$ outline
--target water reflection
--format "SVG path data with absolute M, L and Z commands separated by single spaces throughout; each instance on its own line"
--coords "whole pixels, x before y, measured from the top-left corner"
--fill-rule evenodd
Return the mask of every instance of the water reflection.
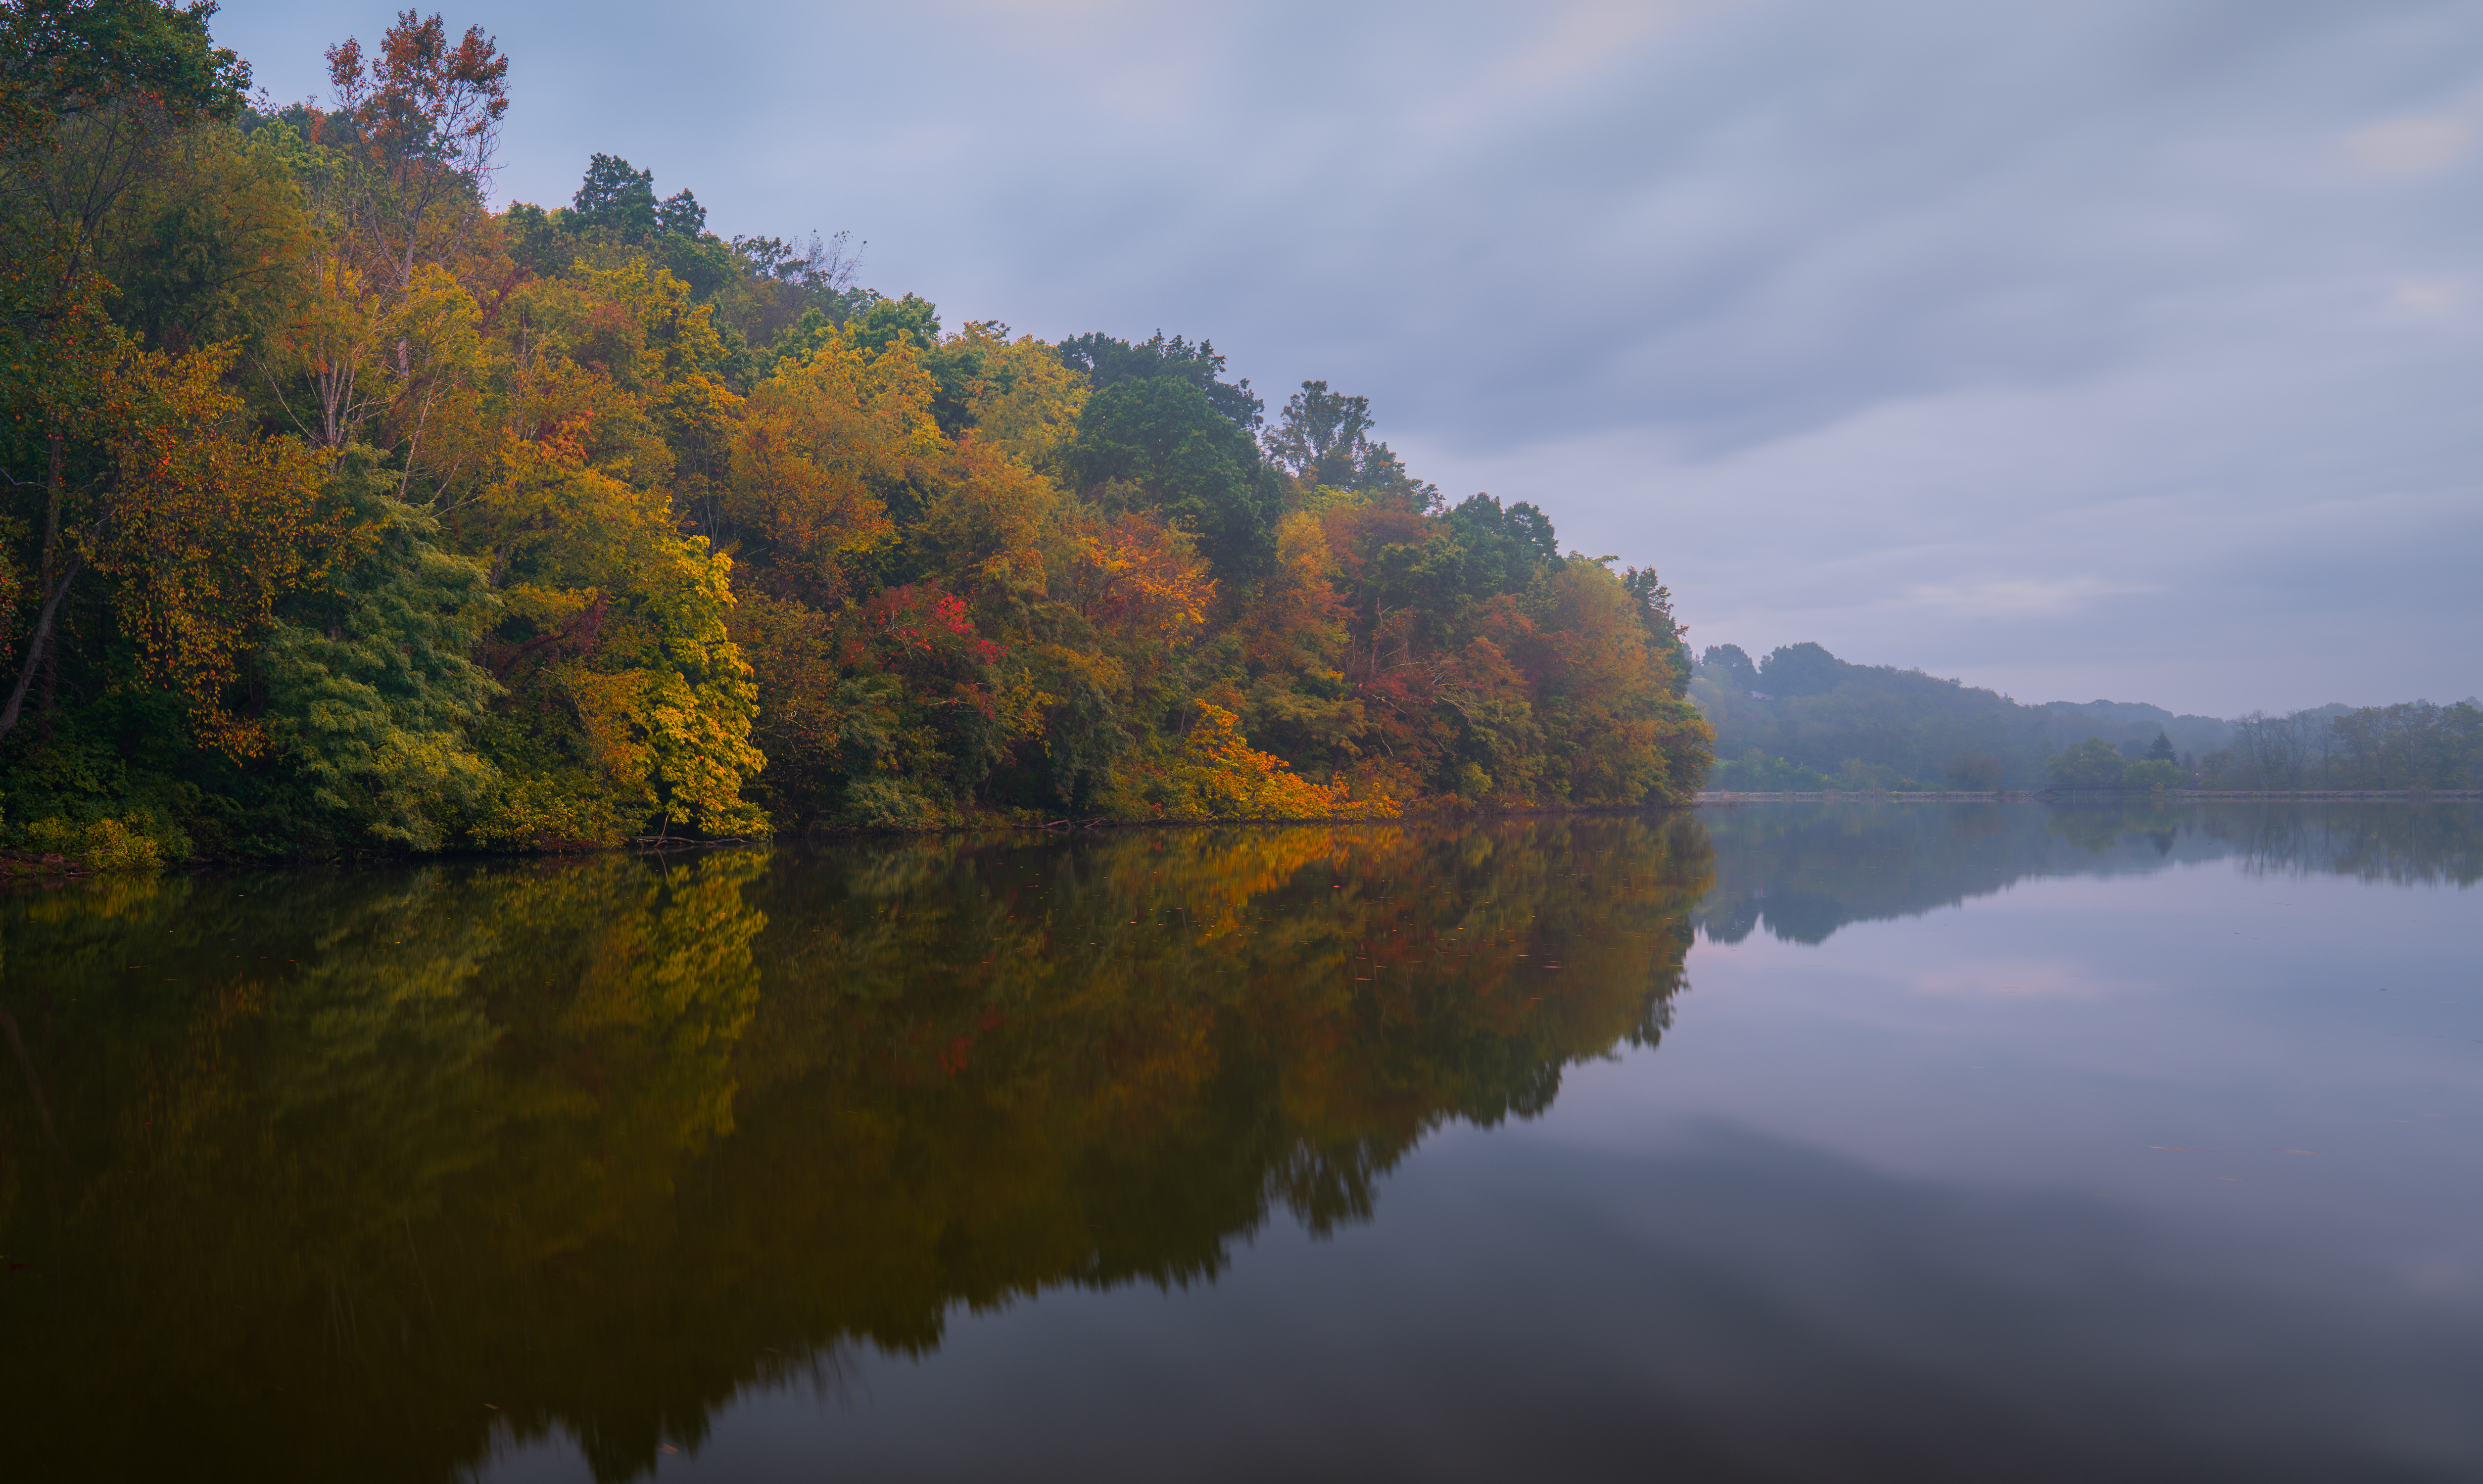
M 2254 874 L 2332 874 L 2397 885 L 2470 885 L 2483 880 L 2483 810 L 2471 804 L 2128 802 L 2058 806 L 1968 804 L 1908 806 L 1858 804 L 1775 804 L 1702 810 L 1715 851 L 1717 885 L 1694 914 L 1698 929 L 1717 941 L 1739 942 L 1762 925 L 1778 940 L 1818 944 L 1846 923 L 1912 916 L 1999 891 L 2028 877 L 2144 875 L 2179 865 L 2229 860 Z
M 497 1444 L 567 1431 L 605 1479 L 644 1472 L 663 1444 L 695 1446 L 716 1407 L 750 1385 L 829 1375 L 843 1345 L 927 1352 L 957 1305 L 987 1309 L 1055 1285 L 1190 1284 L 1221 1273 L 1234 1246 L 1281 1209 L 1318 1232 L 1372 1215 L 1380 1178 L 1444 1119 L 1488 1124 L 1548 1107 L 1566 1065 L 1662 1034 L 1711 865 L 1698 825 L 1662 818 L 1445 829 L 1268 830 L 869 846 L 821 853 L 105 882 L 0 902 L 0 999 L 16 1063 L 0 1104 L 0 1381 L 18 1477 L 160 1477 L 232 1471 L 262 1478 L 444 1478 L 482 1463 Z

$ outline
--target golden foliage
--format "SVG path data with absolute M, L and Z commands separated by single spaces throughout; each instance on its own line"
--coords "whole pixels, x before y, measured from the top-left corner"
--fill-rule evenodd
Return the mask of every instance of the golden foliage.
M 1080 543 L 1071 590 L 1080 614 L 1098 628 L 1127 643 L 1160 649 L 1173 646 L 1204 626 L 1217 588 L 1189 536 L 1149 512 L 1132 511 L 1092 528 Z
M 879 487 L 906 478 L 938 454 L 943 441 L 929 411 L 934 385 L 906 346 L 870 357 L 837 340 L 754 387 L 732 437 L 727 517 L 735 528 L 769 544 L 778 557 L 834 584 L 839 557 L 872 550 L 894 537 Z
M 991 447 L 1033 470 L 1057 475 L 1062 456 L 1074 438 L 1088 391 L 1084 377 L 1063 363 L 1049 348 L 1028 335 L 1008 342 L 1000 328 L 977 322 L 944 342 L 943 350 L 968 352 L 978 369 L 967 386 L 969 411 L 975 423 L 972 441 Z
M 1348 641 L 1347 609 L 1335 587 L 1336 564 L 1322 524 L 1310 514 L 1298 512 L 1287 516 L 1278 526 L 1276 570 L 1240 623 L 1246 656 L 1253 664 L 1272 669 L 1317 668 L 1333 671 Z
M 917 528 L 918 540 L 941 553 L 948 570 L 1000 591 L 1037 600 L 1048 596 L 1047 549 L 1057 542 L 1060 493 L 1053 481 L 976 437 L 957 442 L 940 474 L 942 488 Z
M 1249 748 L 1233 712 L 1203 701 L 1196 702 L 1199 714 L 1171 772 L 1178 818 L 1248 820 L 1387 818 L 1397 816 L 1401 808 L 1387 796 L 1360 801 L 1350 799 L 1346 784 L 1319 785 L 1297 776 L 1281 760 Z
M 137 647 L 147 679 L 181 695 L 204 739 L 237 756 L 251 755 L 264 744 L 259 727 L 227 710 L 223 691 L 235 678 L 238 659 L 259 636 L 279 599 L 315 580 L 354 535 L 345 512 L 321 498 L 322 458 L 289 437 L 259 437 L 241 425 L 242 403 L 221 384 L 232 351 L 220 347 L 174 357 L 152 352 L 128 356 L 107 376 L 98 418 L 111 427 L 116 477 L 109 515 L 83 527 L 77 540 L 88 562 L 124 586 L 120 621 Z

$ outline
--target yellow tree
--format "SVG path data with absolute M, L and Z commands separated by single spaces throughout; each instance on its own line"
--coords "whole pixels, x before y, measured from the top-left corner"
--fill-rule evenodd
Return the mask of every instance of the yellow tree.
M 1534 596 L 1534 636 L 1518 648 L 1536 693 L 1536 706 L 1563 796 L 1574 804 L 1632 805 L 1657 798 L 1679 802 L 1697 785 L 1712 761 L 1712 730 L 1690 704 L 1670 694 L 1674 655 L 1652 645 L 1634 597 L 1606 565 L 1571 554 Z
M 1350 641 L 1348 609 L 1336 588 L 1337 565 L 1322 523 L 1310 512 L 1295 512 L 1278 524 L 1276 565 L 1237 625 L 1252 678 L 1247 701 L 1252 729 L 1306 767 L 1316 758 L 1348 762 L 1357 752 L 1350 739 L 1366 726 L 1365 706 L 1346 683 L 1345 663 Z
M 681 280 L 654 266 L 635 264 L 523 285 L 491 327 L 493 396 L 451 422 L 485 473 L 447 512 L 468 546 L 485 550 L 501 591 L 503 621 L 485 655 L 511 693 L 485 731 L 503 778 L 477 834 L 491 842 L 607 841 L 643 827 L 687 825 L 710 834 L 750 832 L 763 821 L 739 794 L 764 762 L 750 739 L 758 706 L 754 676 L 730 633 L 732 562 L 701 537 L 683 537 L 668 488 L 677 465 L 672 443 L 683 428 L 716 435 L 734 404 L 708 372 L 721 348 L 704 308 L 689 305 Z
M 426 354 L 418 325 L 402 319 L 425 268 L 460 263 L 480 223 L 506 98 L 507 60 L 476 26 L 452 44 L 438 13 L 426 18 L 408 9 L 367 57 L 358 40 L 343 40 L 327 52 L 336 110 L 316 116 L 296 166 L 308 187 L 324 240 L 310 266 L 320 293 L 285 339 L 287 366 L 307 383 L 309 395 L 294 413 L 307 436 L 323 446 L 342 449 L 376 415 L 401 411 L 395 434 L 418 448 L 422 433 L 444 364 Z
M 725 498 L 723 531 L 761 549 L 806 593 L 826 600 L 844 595 L 843 561 L 883 545 L 895 536 L 881 490 L 929 471 L 948 451 L 930 411 L 935 386 L 909 347 L 898 345 L 874 355 L 837 339 L 801 361 L 787 364 L 753 390 L 732 437 L 730 491 Z
M 1280 759 L 1249 748 L 1234 713 L 1203 701 L 1196 702 L 1198 715 L 1172 769 L 1176 815 L 1189 818 L 1261 820 L 1393 818 L 1401 809 L 1386 796 L 1354 802 L 1345 784 L 1320 785 L 1297 776 Z
M 64 548 L 62 593 L 82 564 L 114 582 L 121 627 L 136 644 L 142 676 L 184 699 L 201 737 L 238 756 L 258 751 L 259 729 L 228 712 L 222 696 L 280 598 L 317 579 L 356 535 L 343 509 L 322 496 L 323 459 L 290 437 L 260 437 L 247 427 L 240 401 L 222 384 L 233 352 L 222 346 L 176 357 L 157 353 L 129 353 L 106 372 L 88 416 L 111 452 L 109 466 L 89 488 L 65 492 L 54 513 Z M 33 672 L 29 666 L 0 710 L 0 735 L 15 725 Z M 55 596 L 39 621 L 47 627 L 58 610 Z
M 942 344 L 942 352 L 973 368 L 966 382 L 966 402 L 975 438 L 1032 469 L 1058 478 L 1065 472 L 1062 459 L 1076 436 L 1088 389 L 1085 377 L 1065 364 L 1051 347 L 1028 336 L 1006 340 L 1004 326 L 974 321 Z

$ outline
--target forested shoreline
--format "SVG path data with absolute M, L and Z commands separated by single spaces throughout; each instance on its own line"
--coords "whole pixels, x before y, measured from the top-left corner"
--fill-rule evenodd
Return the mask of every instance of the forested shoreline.
M 0 607 L 9 659 L 0 716 L 0 845 L 107 865 L 200 858 L 599 847 L 649 835 L 729 836 L 802 828 L 1386 816 L 1409 809 L 1613 807 L 1686 801 L 1705 782 L 1713 732 L 1686 699 L 1691 658 L 1656 573 L 1562 551 L 1542 510 L 1480 494 L 1451 505 L 1377 440 L 1368 401 L 1308 381 L 1272 412 L 1205 339 L 1083 335 L 1054 344 L 860 286 L 844 241 L 718 235 L 691 193 L 599 153 L 566 206 L 488 203 L 510 66 L 487 34 L 408 12 L 375 43 L 332 46 L 330 96 L 282 108 L 249 96 L 249 66 L 209 37 L 212 4 L 25 0 L 6 10 L 5 234 Z
M 2326 705 L 2277 717 L 2256 712 L 2233 720 L 2175 713 L 2150 704 L 2103 701 L 2033 704 L 1913 670 L 1848 663 L 1814 642 L 1778 647 L 1755 664 L 1737 645 L 1710 646 L 1698 659 L 1688 694 L 1716 729 L 1714 787 L 1734 792 L 2078 790 L 2253 792 L 2308 789 L 2446 791 L 2483 789 L 2483 707 L 2471 699 L 2444 706 L 2422 700 L 2387 706 Z

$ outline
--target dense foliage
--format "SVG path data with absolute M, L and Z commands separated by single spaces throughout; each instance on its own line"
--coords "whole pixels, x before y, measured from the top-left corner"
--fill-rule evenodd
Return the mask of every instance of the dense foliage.
M 673 831 L 727 835 L 818 822 L 902 828 L 1005 819 L 1358 816 L 1413 806 L 1555 807 L 1681 801 L 1704 782 L 1710 730 L 1686 701 L 1688 655 L 1656 575 L 1562 552 L 1541 511 L 1479 495 L 1451 508 L 1375 439 L 1369 403 L 1307 382 L 1272 419 L 1207 341 L 1084 335 L 1056 346 L 857 286 L 846 243 L 715 235 L 694 196 L 599 153 L 567 207 L 486 204 L 509 66 L 489 37 L 406 12 L 376 45 L 330 48 L 331 98 L 268 114 L 245 106 L 248 66 L 210 41 L 206 2 L 13 0 L 5 93 L 0 310 L 0 807 L 9 841 L 129 861 L 186 854 L 555 846 Z

